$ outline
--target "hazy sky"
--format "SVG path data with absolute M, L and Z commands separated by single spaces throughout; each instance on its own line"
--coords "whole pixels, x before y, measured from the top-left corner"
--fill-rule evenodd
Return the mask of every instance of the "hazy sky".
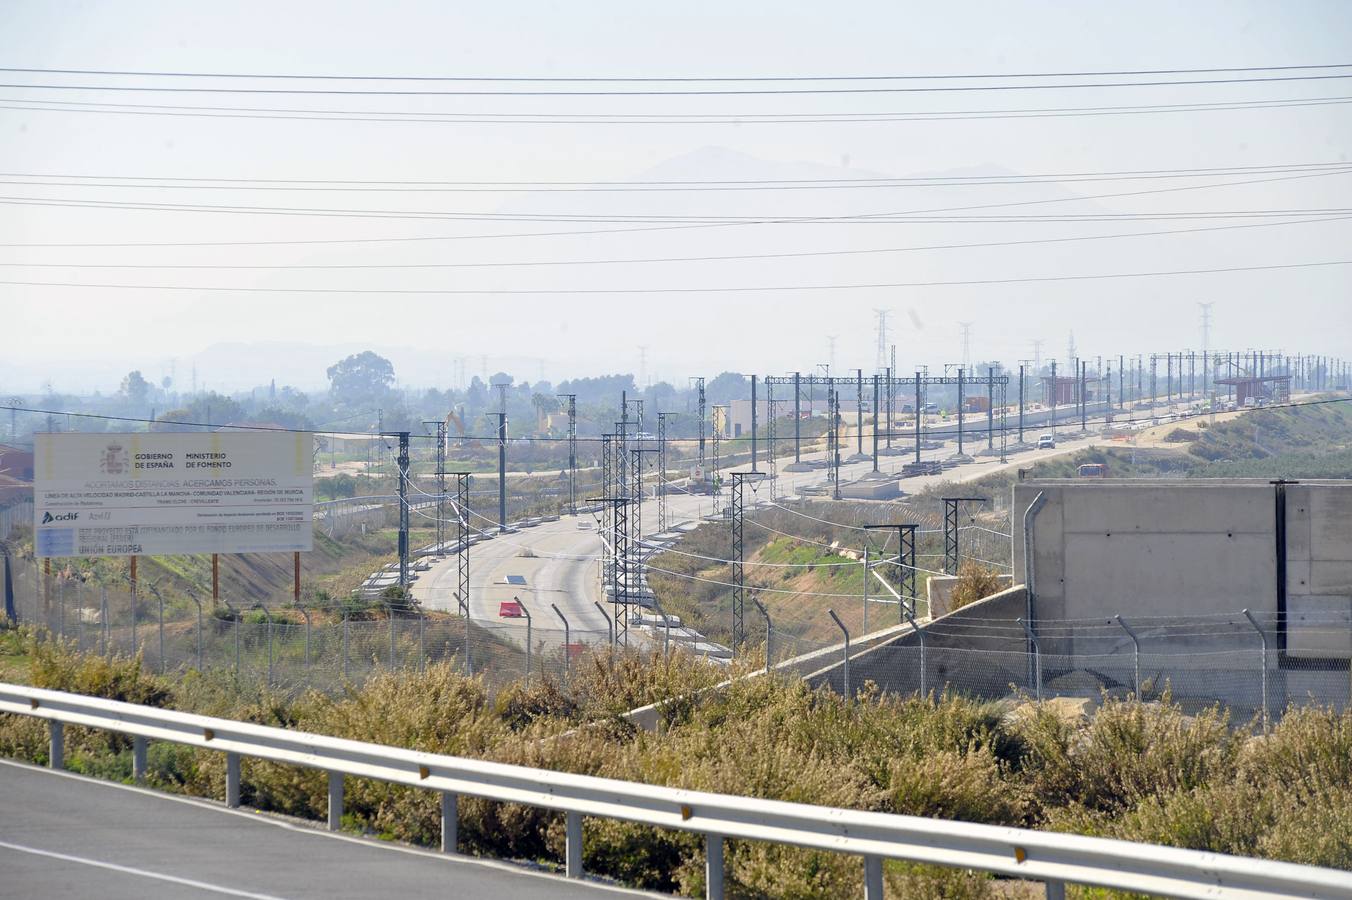
M 675 380 L 725 369 L 776 373 L 827 361 L 829 335 L 836 335 L 838 367 L 874 365 L 874 308 L 890 308 L 901 367 L 960 359 L 960 322 L 973 322 L 971 357 L 1007 360 L 1064 354 L 1070 330 L 1086 356 L 1200 346 L 1197 301 L 1214 301 L 1213 347 L 1264 347 L 1352 356 L 1352 265 L 1111 280 L 807 290 L 816 286 L 986 280 L 1350 261 L 1348 219 L 1297 224 L 1311 209 L 1352 211 L 1352 103 L 1197 112 L 918 121 L 523 124 L 295 119 L 313 110 L 389 114 L 728 115 L 954 112 L 1352 98 L 1352 78 L 1160 87 L 758 96 L 630 97 L 416 97 L 46 90 L 21 85 L 387 89 L 552 90 L 558 83 L 308 82 L 193 80 L 0 72 L 1 280 L 129 287 L 0 285 L 0 390 L 33 390 L 46 379 L 69 391 L 136 366 L 158 377 L 174 358 L 180 372 L 211 345 L 239 341 L 409 348 L 405 376 L 445 377 L 463 355 L 469 372 L 542 358 L 547 377 L 639 369 L 639 345 L 647 346 L 648 373 Z M 715 76 L 1024 73 L 1352 63 L 1352 3 L 927 3 L 344 3 L 6 2 L 0 6 L 0 59 L 6 67 L 190 72 L 440 76 Z M 581 192 L 228 190 L 149 187 L 180 178 L 382 181 L 585 182 L 907 177 L 925 173 L 1102 173 L 1344 162 L 1349 170 L 1058 184 L 774 191 Z M 773 224 L 644 230 L 619 216 L 792 217 L 948 209 L 986 207 L 966 215 L 1137 214 L 1135 220 Z M 867 249 L 881 253 L 749 260 L 464 268 L 468 264 L 779 254 Z M 291 215 L 31 204 L 42 202 L 287 207 Z M 1001 243 L 1168 230 L 1191 233 L 997 247 L 892 251 L 957 243 Z M 269 365 L 219 366 L 202 378 L 224 388 L 267 381 Z M 462 268 L 271 269 L 165 268 L 171 266 L 401 266 L 451 263 Z M 429 221 L 427 213 L 519 214 L 547 221 Z M 1191 79 L 1349 74 L 1349 69 L 1173 77 Z M 26 244 L 212 243 L 204 247 L 22 247 Z M 367 244 L 249 245 L 238 242 L 366 240 Z M 700 293 L 710 287 L 774 287 L 780 291 Z M 286 293 L 283 288 L 352 289 L 363 293 Z M 508 238 L 483 236 L 560 231 L 592 233 Z M 109 186 L 110 176 L 153 179 Z M 1050 203 L 1075 194 L 1098 200 Z

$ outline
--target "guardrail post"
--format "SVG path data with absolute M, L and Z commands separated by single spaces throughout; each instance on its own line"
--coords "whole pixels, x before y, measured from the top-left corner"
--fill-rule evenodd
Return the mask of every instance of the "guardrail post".
M 844 635 L 843 668 L 843 695 L 847 700 L 851 698 L 850 689 L 849 669 L 850 651 L 850 636 L 848 630 L 833 609 L 828 609 L 828 613 Z
M 441 795 L 441 849 L 443 853 L 453 854 L 458 852 L 458 795 L 444 791 Z
M 330 771 L 328 775 L 328 799 L 327 822 L 328 831 L 340 831 L 344 804 L 344 777 L 342 773 Z
M 565 867 L 566 877 L 573 879 L 580 879 L 583 874 L 583 857 L 582 850 L 583 838 L 581 813 L 575 812 L 566 812 L 566 854 Z
M 1047 881 L 1045 884 L 1045 895 L 1048 900 L 1065 900 L 1065 886 L 1064 882 L 1056 881 Z
M 865 874 L 865 900 L 884 900 L 884 890 L 882 858 L 877 856 L 864 856 Z
M 724 871 L 725 865 L 723 836 L 715 834 L 706 834 L 706 897 L 710 900 L 721 900 L 724 896 Z
M 53 719 L 49 723 L 49 766 L 53 769 L 64 769 L 64 741 L 63 722 Z
M 147 765 L 147 738 L 136 735 L 133 739 L 133 780 L 139 784 L 145 780 Z
M 226 752 L 226 795 L 225 799 L 227 807 L 236 808 L 240 805 L 241 787 L 241 771 L 239 754 L 234 752 Z

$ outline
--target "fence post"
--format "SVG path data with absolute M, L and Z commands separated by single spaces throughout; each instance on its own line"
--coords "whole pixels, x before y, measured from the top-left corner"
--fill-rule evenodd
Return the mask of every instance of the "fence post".
M 551 603 L 551 607 L 558 617 L 563 623 L 564 627 L 564 679 L 566 683 L 570 672 L 570 632 L 568 620 L 564 616 L 558 608 L 556 604 Z M 579 872 L 580 870 L 580 855 L 579 857 Z
M 418 613 L 418 632 L 419 654 L 419 672 L 426 672 L 425 620 L 425 614 L 420 611 Z
M 330 771 L 328 775 L 328 799 L 327 822 L 328 831 L 340 831 L 344 802 L 344 778 L 342 773 Z
M 664 657 L 669 655 L 670 631 L 670 620 L 665 613 L 655 595 L 652 597 L 654 607 L 658 614 L 662 617 L 664 628 L 663 651 Z
M 235 610 L 228 600 L 222 598 L 222 602 L 226 605 L 227 609 L 232 613 L 234 644 L 234 673 L 236 678 L 240 676 L 241 653 L 240 634 L 241 618 L 239 612 Z
M 614 625 L 610 616 L 606 611 L 603 604 L 598 601 L 594 601 L 595 606 L 605 619 L 607 623 L 609 643 L 613 646 L 615 642 Z
M 882 857 L 870 855 L 864 857 L 865 875 L 865 900 L 884 900 Z
M 157 587 L 158 579 L 150 584 L 150 589 L 157 599 L 158 609 L 158 640 L 159 670 L 160 674 L 164 674 L 165 670 L 164 637 L 164 603 L 163 598 Z
M 844 635 L 843 674 L 843 695 L 847 700 L 851 698 L 850 689 L 849 670 L 850 652 L 850 636 L 848 630 L 833 609 L 828 609 L 828 613 Z
M 583 875 L 583 834 L 581 813 L 571 811 L 566 813 L 566 856 L 565 875 L 571 879 L 580 879 Z
M 868 634 L 869 590 L 870 556 L 870 547 L 866 545 L 864 548 L 862 561 L 863 569 L 863 597 L 862 620 L 862 630 L 864 634 Z
M 725 866 L 723 836 L 715 834 L 706 834 L 706 897 L 710 900 L 722 900 L 724 893 L 724 872 Z
M 199 673 L 203 670 L 203 614 L 201 602 L 192 591 L 187 591 L 188 595 L 195 605 L 197 612 L 196 651 L 197 669 Z
M 533 622 L 532 617 L 529 611 L 519 599 L 519 597 L 514 597 L 527 620 L 525 658 L 525 682 L 528 687 L 531 671 L 532 651 L 532 632 Z
M 458 849 L 458 795 L 447 792 L 441 792 L 441 849 L 443 853 L 454 854 Z
M 765 619 L 766 623 L 765 666 L 765 672 L 768 676 L 771 670 L 771 657 L 772 647 L 771 643 L 772 635 L 772 627 L 771 620 L 766 609 L 760 601 L 753 597 L 752 601 L 758 610 Z
M 308 672 L 310 665 L 311 651 L 311 618 L 309 610 L 304 607 L 297 607 L 305 620 L 303 668 Z
M 1128 635 L 1133 643 L 1134 690 L 1138 701 L 1141 700 L 1141 687 L 1139 658 L 1140 654 L 1140 644 L 1138 636 L 1134 630 L 1124 621 L 1120 615 L 1115 615 L 1114 620 Z
M 1045 884 L 1045 895 L 1048 900 L 1065 900 L 1065 886 L 1064 882 L 1058 881 L 1047 881 Z
M 392 671 L 396 665 L 396 640 L 394 610 L 392 600 L 386 603 L 387 609 L 389 637 L 389 661 L 388 666 Z
M 240 757 L 238 753 L 232 752 L 226 752 L 226 805 L 230 808 L 236 808 L 240 805 L 241 785 Z
M 100 640 L 100 651 L 101 655 L 107 655 L 109 635 L 109 612 L 107 592 L 107 585 L 101 585 L 101 597 L 100 601 L 101 605 L 100 620 L 101 627 Z
M 67 579 L 63 577 L 60 583 L 59 597 L 60 615 L 58 632 L 61 639 L 64 641 L 65 635 L 66 609 L 66 591 Z
M 1264 631 L 1249 610 L 1246 608 L 1242 610 L 1243 614 L 1258 633 L 1261 641 L 1261 684 L 1262 720 L 1264 733 L 1268 732 L 1269 724 L 1268 679 L 1267 668 L 1267 639 Z
M 1035 697 L 1038 702 L 1042 702 L 1042 673 L 1040 657 L 1040 646 L 1036 636 L 1029 624 L 1024 618 L 1020 617 L 1016 621 L 1023 626 L 1027 637 L 1034 649 L 1034 667 Z
M 348 615 L 346 609 L 343 611 L 342 624 L 342 677 L 345 682 L 348 678 L 348 664 L 349 628 Z
M 919 665 L 919 687 L 921 698 L 927 696 L 926 683 L 926 653 L 925 632 L 919 625 L 913 613 L 903 607 L 903 613 L 918 636 L 920 646 Z

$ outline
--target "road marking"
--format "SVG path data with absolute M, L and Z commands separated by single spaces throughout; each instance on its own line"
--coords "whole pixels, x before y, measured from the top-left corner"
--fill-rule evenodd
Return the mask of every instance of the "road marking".
M 0 841 L 0 848 L 104 869 L 184 886 L 219 894 L 256 900 L 283 900 L 277 896 L 246 891 L 209 883 L 91 859 Z

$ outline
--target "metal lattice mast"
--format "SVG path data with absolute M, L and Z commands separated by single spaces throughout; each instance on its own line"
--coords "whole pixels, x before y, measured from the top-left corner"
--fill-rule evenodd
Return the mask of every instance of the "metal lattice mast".
M 966 502 L 985 502 L 986 498 L 976 497 L 944 497 L 944 539 L 945 549 L 944 570 L 946 574 L 957 575 L 960 563 L 959 514 L 959 504 Z
M 469 553 L 470 509 L 469 504 L 471 475 L 467 472 L 455 472 L 456 484 L 457 558 L 457 585 L 455 597 L 459 614 L 468 621 L 470 617 L 470 595 L 469 590 L 470 564 Z
M 570 514 L 577 515 L 577 435 L 576 394 L 561 394 L 557 397 L 567 400 L 568 429 L 569 503 Z
M 437 490 L 435 532 L 435 554 L 439 556 L 445 552 L 445 524 L 446 520 L 445 505 L 447 496 L 446 485 L 445 458 L 447 434 L 446 424 L 444 420 L 438 421 L 423 421 L 423 426 L 434 425 L 436 442 L 435 453 L 435 475 L 437 479 Z
M 601 488 L 603 498 L 613 498 L 617 495 L 614 473 L 614 434 L 604 433 L 601 437 L 601 465 L 602 469 Z M 613 582 L 614 564 L 613 544 L 602 540 L 602 569 L 603 577 L 608 583 Z M 604 533 L 610 533 L 613 527 L 613 505 L 607 502 L 602 504 L 602 513 L 601 526 Z
M 715 405 L 713 409 L 712 458 L 712 481 L 715 496 L 720 495 L 720 479 L 719 472 L 721 464 L 721 441 L 723 426 L 723 412 L 727 407 Z
M 659 412 L 657 437 L 658 445 L 658 469 L 656 486 L 658 506 L 658 527 L 660 532 L 665 533 L 669 526 L 667 515 L 667 474 L 668 470 L 667 455 L 667 421 L 668 413 Z
M 872 524 L 864 526 L 866 530 L 874 530 L 897 529 L 898 543 L 898 552 L 895 563 L 898 592 L 902 595 L 899 604 L 899 620 L 904 623 L 908 613 L 913 616 L 915 612 L 916 592 L 916 572 L 915 537 L 918 525 L 910 523 L 897 523 L 893 524 Z
M 831 426 L 832 442 L 831 463 L 832 471 L 831 478 L 833 485 L 833 499 L 841 500 L 840 479 L 841 453 L 841 437 L 840 433 L 841 419 L 839 390 L 833 386 L 828 388 L 832 398 L 832 413 Z
M 732 648 L 734 655 L 745 640 L 745 622 L 744 618 L 746 591 L 744 572 L 744 517 L 745 503 L 744 494 L 746 478 L 758 480 L 764 475 L 754 472 L 732 472 L 731 520 L 732 544 L 731 558 L 733 591 L 732 600 Z
M 776 446 L 777 433 L 776 426 L 776 411 L 773 390 L 773 381 L 768 376 L 765 380 L 766 416 L 766 453 L 767 471 L 771 489 L 771 500 L 775 495 L 775 490 L 777 479 Z
M 890 451 L 892 447 L 894 420 L 895 394 L 895 380 L 893 367 L 887 367 L 886 375 L 885 401 L 886 405 L 885 424 L 885 448 Z
M 399 533 L 398 538 L 399 584 L 403 589 L 409 586 L 409 506 L 407 493 L 410 463 L 409 452 L 409 442 L 410 432 L 400 430 L 398 434 L 398 451 L 397 462 L 399 477 L 398 493 L 399 497 Z
M 696 384 L 697 398 L 698 440 L 698 463 L 699 469 L 707 478 L 706 463 L 706 403 L 705 380 L 702 376 L 694 379 Z

